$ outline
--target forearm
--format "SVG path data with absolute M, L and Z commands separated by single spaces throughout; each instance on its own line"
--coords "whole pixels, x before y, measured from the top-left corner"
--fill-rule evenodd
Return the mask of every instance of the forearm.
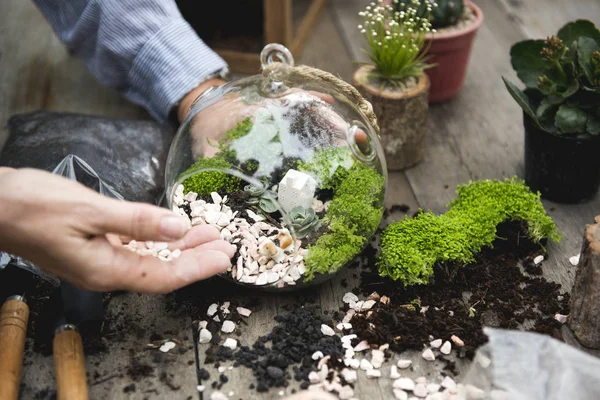
M 143 106 L 159 121 L 166 121 L 174 106 L 181 103 L 186 95 L 209 77 L 227 68 L 226 63 L 202 42 L 180 14 L 174 0 L 69 0 L 35 0 L 41 11 L 52 25 L 60 39 L 76 54 L 83 59 L 91 71 L 102 84 L 118 89 L 130 100 Z

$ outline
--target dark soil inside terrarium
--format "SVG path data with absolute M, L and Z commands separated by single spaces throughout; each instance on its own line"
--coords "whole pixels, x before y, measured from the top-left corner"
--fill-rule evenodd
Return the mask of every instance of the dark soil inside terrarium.
M 455 270 L 453 265 L 437 265 L 433 284 L 404 287 L 401 283 L 381 278 L 375 269 L 375 252 L 373 248 L 365 252 L 368 268 L 362 274 L 362 284 L 354 291 L 367 296 L 373 292 L 390 297 L 391 302 L 386 305 L 379 303 L 368 318 L 356 318 L 352 320 L 353 327 L 361 339 L 366 339 L 372 344 L 389 343 L 392 351 L 401 352 L 408 349 L 421 350 L 431 337 L 447 340 L 454 334 L 466 343 L 460 354 L 472 358 L 476 349 L 488 340 L 481 330 L 483 326 L 513 329 L 525 329 L 550 335 L 561 340 L 560 328 L 561 324 L 553 318 L 555 313 L 569 314 L 569 294 L 561 292 L 560 285 L 521 271 L 519 264 L 522 259 L 527 266 L 535 256 L 543 252 L 541 246 L 530 241 L 525 226 L 515 222 L 501 224 L 498 228 L 498 238 L 491 248 L 486 248 L 476 256 L 476 262 L 458 270 L 452 278 L 447 271 Z

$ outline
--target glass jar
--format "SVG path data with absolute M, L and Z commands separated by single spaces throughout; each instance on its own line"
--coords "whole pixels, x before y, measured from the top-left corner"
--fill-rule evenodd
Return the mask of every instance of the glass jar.
M 175 211 L 190 218 L 190 225 L 209 224 L 218 227 L 222 238 L 236 245 L 237 251 L 232 260 L 232 268 L 221 276 L 240 284 L 268 289 L 285 290 L 322 282 L 344 267 L 363 250 L 375 232 L 382 218 L 387 177 L 386 166 L 373 118 L 364 108 L 365 102 L 351 86 L 327 73 L 305 66 L 294 67 L 291 53 L 282 45 L 270 44 L 261 53 L 263 73 L 211 88 L 196 100 L 171 145 L 166 168 L 167 203 Z

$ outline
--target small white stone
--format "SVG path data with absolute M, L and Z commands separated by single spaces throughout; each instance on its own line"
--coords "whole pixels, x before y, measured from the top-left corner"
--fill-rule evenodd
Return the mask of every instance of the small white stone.
M 179 249 L 175 249 L 171 252 L 170 257 L 170 259 L 176 259 L 180 257 L 182 253 L 183 252 Z
M 215 322 L 220 322 L 220 319 L 218 315 L 215 315 L 213 319 Z
M 281 391 L 279 391 L 278 394 L 280 397 L 283 397 L 285 393 L 283 390 Z
M 164 353 L 166 353 L 170 351 L 172 349 L 176 347 L 176 343 L 175 343 L 171 341 L 168 341 L 166 342 L 160 346 L 160 351 Z
M 208 343 L 211 341 L 212 337 L 212 333 L 205 328 L 203 328 L 200 330 L 199 337 L 199 343 L 202 344 Z
M 400 389 L 393 389 L 393 393 L 396 400 L 408 400 L 408 393 Z
M 365 340 L 364 340 L 360 342 L 352 349 L 356 352 L 360 352 L 369 349 L 370 347 L 367 341 Z
M 443 345 L 441 346 L 440 351 L 442 354 L 447 355 L 451 353 L 452 347 L 450 341 L 445 341 Z
M 338 392 L 338 396 L 340 400 L 349 400 L 353 399 L 354 395 L 354 391 L 351 386 L 347 385 L 342 387 L 342 388 L 337 390 Z
M 367 359 L 363 358 L 360 362 L 360 369 L 367 371 L 373 369 L 373 366 Z
M 452 335 L 451 338 L 452 342 L 458 347 L 464 347 L 464 341 L 457 336 L 456 335 Z
M 346 368 L 344 368 L 341 372 L 341 373 L 344 378 L 346 382 L 351 383 L 356 382 L 358 378 L 357 377 L 357 372 L 354 370 Z
M 183 197 L 184 200 L 189 202 L 193 202 L 196 201 L 198 194 L 194 192 L 190 191 L 185 195 Z
M 544 259 L 544 256 L 543 255 L 539 255 L 535 257 L 533 261 L 535 265 L 537 265 L 541 263 Z
M 199 329 L 203 329 L 207 327 L 207 321 L 200 321 L 199 324 Z
M 234 393 L 233 391 L 229 391 L 228 393 L 228 397 L 233 397 Z
M 265 272 L 261 273 L 256 280 L 256 285 L 266 285 L 268 281 L 268 278 L 266 270 Z
M 359 299 L 358 298 L 354 293 L 350 292 L 347 293 L 343 295 L 342 301 L 347 304 L 351 303 L 349 302 L 354 302 L 354 303 L 358 302 Z
M 455 388 L 456 386 L 456 382 L 449 376 L 447 376 L 442 380 L 441 385 L 442 387 L 447 389 L 450 388 Z
M 213 391 L 210 396 L 210 400 L 228 400 L 229 398 L 223 393 L 219 391 Z
M 319 360 L 324 357 L 323 353 L 321 351 L 317 351 L 313 353 L 311 357 L 314 360 Z
M 227 333 L 232 333 L 235 329 L 235 325 L 232 321 L 226 320 L 225 322 L 224 320 L 222 327 L 221 326 L 221 331 Z
M 554 316 L 554 319 L 558 321 L 559 323 L 563 324 L 567 322 L 568 316 L 569 315 L 565 315 L 558 313 L 557 312 Z
M 380 346 L 379 349 L 380 351 L 384 351 L 388 350 L 390 346 L 388 345 L 390 344 L 384 344 Z
M 230 350 L 235 350 L 237 347 L 237 340 L 231 338 L 227 338 L 224 343 L 223 346 L 232 349 Z
M 252 313 L 251 310 L 248 309 L 243 307 L 237 307 L 236 309 L 239 315 L 241 315 L 245 317 L 249 317 L 251 314 Z
M 489 367 L 491 364 L 491 359 L 481 354 L 480 353 L 477 357 L 477 360 L 478 362 L 484 369 Z
M 288 212 L 296 206 L 301 206 L 305 208 L 310 208 L 312 205 L 317 183 L 313 177 L 303 172 L 291 169 L 286 172 L 286 173 L 278 185 L 278 201 L 281 205 L 284 211 Z
M 264 217 L 258 215 L 251 210 L 247 209 L 246 212 L 249 217 L 256 222 L 259 222 L 264 220 Z
M 425 384 L 421 383 L 417 384 L 416 384 L 414 389 L 413 392 L 414 396 L 421 398 L 425 398 L 427 396 L 428 392 L 428 390 Z
M 396 379 L 393 383 L 393 388 L 398 389 L 400 389 L 410 391 L 414 390 L 415 386 L 415 385 L 414 381 L 410 378 L 406 377 L 402 377 L 398 379 Z
M 366 370 L 366 376 L 369 378 L 377 378 L 381 377 L 381 371 L 380 371 L 376 369 Z
M 210 305 L 207 311 L 207 315 L 210 317 L 211 317 L 216 314 L 216 313 L 218 309 L 218 304 L 214 303 Z
M 326 336 L 333 336 L 335 335 L 335 331 L 329 326 L 325 324 L 322 324 L 321 327 L 321 332 Z
M 396 379 L 400 378 L 400 375 L 397 369 L 397 367 L 396 365 L 392 365 L 390 371 L 390 378 L 395 380 Z
M 320 378 L 318 373 L 314 371 L 311 371 L 308 376 L 309 381 L 314 384 L 320 382 Z
M 416 378 L 415 381 L 416 384 L 425 384 L 427 383 L 427 379 L 423 376 Z
M 569 260 L 569 262 L 572 264 L 570 265 L 577 266 L 579 264 L 580 258 L 580 254 L 578 254 L 578 255 L 570 257 Z
M 213 192 L 210 194 L 214 204 L 221 204 L 223 200 L 221 196 L 217 193 L 215 192 Z
M 356 359 L 351 359 L 347 365 L 352 368 L 356 370 L 357 369 L 360 367 L 360 360 Z
M 429 393 L 435 393 L 440 391 L 441 385 L 436 383 L 431 383 L 427 384 L 427 389 Z
M 198 392 L 202 392 L 207 388 L 203 385 L 199 385 L 197 386 L 197 390 Z
M 372 350 L 371 353 L 372 357 L 371 362 L 372 366 L 377 369 L 380 368 L 384 361 L 385 360 L 385 356 L 383 351 L 379 350 Z
M 481 400 L 485 399 L 485 394 L 484 390 L 481 389 L 470 384 L 467 384 L 465 387 L 468 400 Z
M 412 362 L 411 360 L 407 359 L 399 359 L 396 364 L 399 369 L 405 369 L 411 366 Z
M 432 350 L 428 348 L 422 354 L 422 358 L 428 361 L 433 361 L 435 360 L 435 356 Z
M 371 309 L 376 303 L 376 301 L 374 300 L 368 300 L 363 303 L 360 311 L 367 311 Z
M 354 350 L 350 348 L 351 349 L 345 349 L 345 353 L 344 358 L 352 358 L 356 355 L 355 354 Z
M 440 347 L 442 344 L 442 339 L 436 339 L 432 341 L 431 340 L 430 345 L 431 347 L 436 349 Z
M 227 369 L 227 367 L 223 366 L 219 366 L 221 367 L 217 367 L 219 368 L 217 369 L 219 373 L 224 373 Z
M 355 310 L 351 309 L 350 309 L 343 318 L 342 323 L 349 323 L 354 316 L 356 312 Z

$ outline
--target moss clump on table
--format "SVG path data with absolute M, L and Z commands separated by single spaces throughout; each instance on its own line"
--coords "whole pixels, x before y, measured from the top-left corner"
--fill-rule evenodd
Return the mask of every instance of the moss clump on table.
M 196 171 L 200 171 L 190 176 L 183 181 L 184 189 L 184 194 L 192 191 L 202 195 L 207 195 L 213 192 L 223 192 L 227 193 L 240 190 L 241 184 L 241 180 L 236 177 L 220 171 L 214 171 L 214 169 L 234 169 L 232 162 L 236 159 L 235 151 L 231 150 L 230 148 L 233 141 L 248 134 L 252 128 L 253 124 L 249 116 L 239 123 L 233 128 L 225 132 L 222 139 L 218 142 L 216 147 L 220 150 L 213 158 L 200 158 L 189 168 L 182 175 L 187 175 Z
M 314 245 L 308 246 L 308 253 L 304 260 L 306 268 L 305 281 L 313 280 L 315 273 L 325 274 L 335 271 L 354 258 L 366 243 L 369 237 L 374 233 L 382 218 L 384 178 L 374 169 L 361 163 L 355 163 L 348 169 L 337 168 L 329 177 L 337 176 L 338 178 L 328 181 L 334 191 L 334 196 L 323 219 L 323 223 L 329 227 L 329 232 L 321 236 Z
M 502 181 L 494 180 L 484 180 L 457 187 L 457 198 L 448 205 L 449 209 L 445 214 L 437 216 L 430 212 L 422 213 L 413 218 L 407 218 L 391 225 L 383 232 L 381 240 L 381 254 L 378 263 L 380 275 L 390 277 L 395 280 L 400 280 L 406 285 L 427 284 L 434 273 L 433 268 L 436 263 L 452 262 L 462 266 L 474 261 L 474 255 L 485 246 L 491 246 L 496 237 L 496 229 L 499 224 L 506 221 L 522 221 L 527 223 L 530 240 L 537 243 L 546 238 L 556 241 L 561 239 L 554 221 L 546 214 L 541 202 L 539 193 L 534 193 L 520 180 L 513 178 Z

